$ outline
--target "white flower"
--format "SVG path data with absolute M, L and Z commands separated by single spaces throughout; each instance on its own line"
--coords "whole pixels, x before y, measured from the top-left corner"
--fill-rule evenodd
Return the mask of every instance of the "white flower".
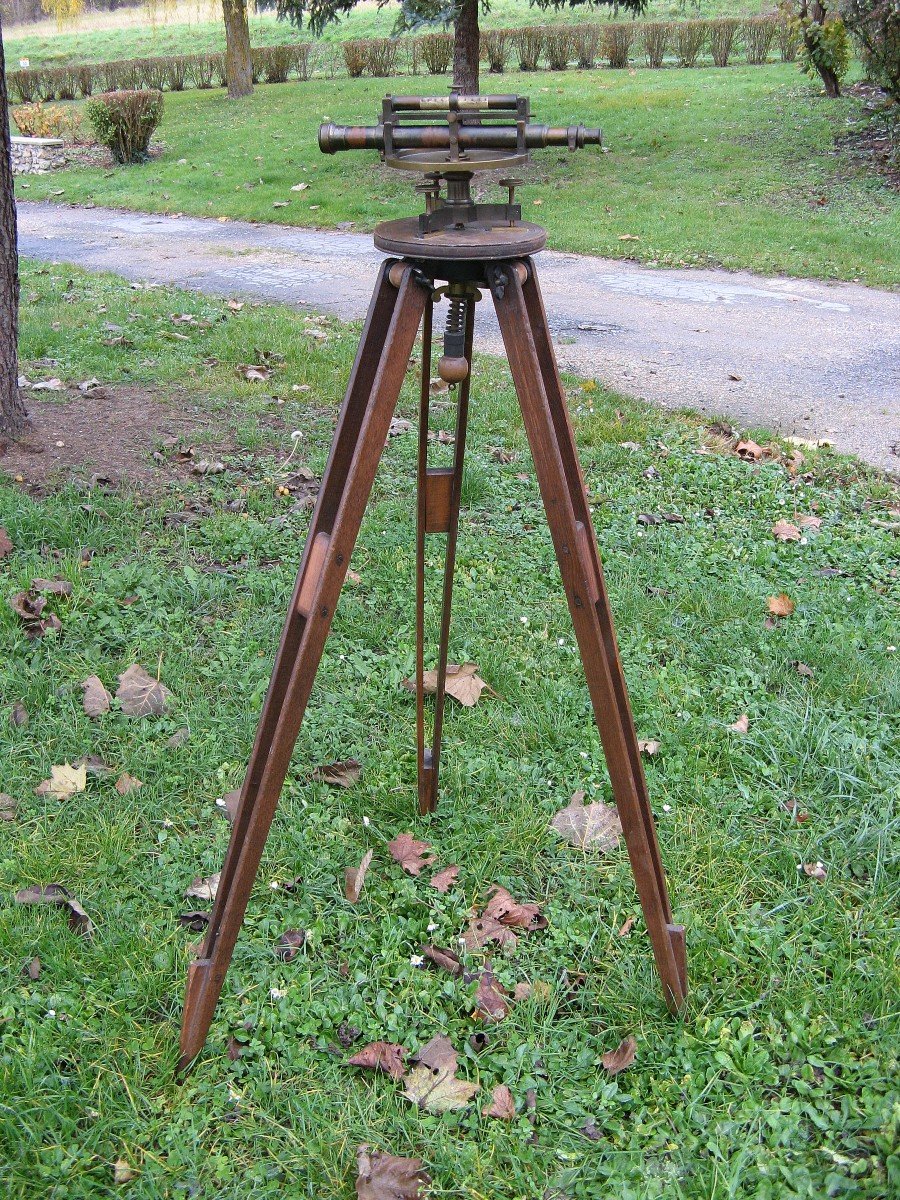
M 427 925 L 427 932 L 431 933 L 437 930 L 438 926 L 436 923 L 432 922 Z
M 672 806 L 669 804 L 664 804 L 662 807 L 664 813 L 670 813 L 672 810 Z
M 368 816 L 364 816 L 362 819 L 365 827 L 369 827 L 370 825 L 370 819 Z
M 164 828 L 172 828 L 174 823 L 172 820 L 167 818 L 163 820 L 162 824 Z
M 275 880 L 271 880 L 269 884 L 270 890 L 278 890 L 280 886 L 279 881 Z
M 565 639 L 563 638 L 558 638 L 557 640 L 557 644 L 561 647 L 565 645 Z
M 410 956 L 410 964 L 415 967 L 419 967 L 423 965 L 424 959 L 422 955 L 414 955 L 416 954 Z
M 520 621 L 523 625 L 527 626 L 529 622 L 529 618 L 526 616 L 521 616 Z
M 56 1017 L 56 1010 L 50 1009 L 45 1014 L 46 1018 L 52 1019 Z
M 272 987 L 269 992 L 270 998 L 273 1000 L 279 1000 L 287 995 L 286 990 L 280 989 L 276 987 Z

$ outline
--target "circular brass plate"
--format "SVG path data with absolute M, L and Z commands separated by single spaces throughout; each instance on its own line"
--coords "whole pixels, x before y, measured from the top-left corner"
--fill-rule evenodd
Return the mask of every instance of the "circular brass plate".
M 442 260 L 480 260 L 507 259 L 536 253 L 545 247 L 547 234 L 543 227 L 527 222 L 519 222 L 512 226 L 479 227 L 473 226 L 461 231 L 448 229 L 422 235 L 419 231 L 418 219 L 404 218 L 379 224 L 374 231 L 375 246 L 385 252 L 411 258 Z

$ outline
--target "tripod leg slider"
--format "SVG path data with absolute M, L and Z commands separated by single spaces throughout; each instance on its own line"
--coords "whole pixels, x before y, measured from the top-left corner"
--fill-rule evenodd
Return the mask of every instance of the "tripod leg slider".
M 426 533 L 445 533 L 449 530 L 450 522 L 452 489 L 454 474 L 452 467 L 427 468 L 425 475 Z
M 666 927 L 671 944 L 681 985 L 681 997 L 674 998 L 674 1006 L 676 1010 L 680 1010 L 686 1002 L 688 989 L 687 980 L 687 968 L 685 930 L 685 926 L 668 923 Z
M 321 531 L 314 539 L 307 561 L 297 599 L 296 608 L 299 614 L 305 617 L 309 616 L 312 609 L 313 600 L 324 568 L 325 560 L 330 541 L 330 535 Z

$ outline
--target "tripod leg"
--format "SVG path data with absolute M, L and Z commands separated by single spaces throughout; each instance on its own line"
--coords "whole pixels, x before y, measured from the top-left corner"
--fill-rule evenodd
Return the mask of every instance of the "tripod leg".
M 372 300 L 328 460 L 250 760 L 202 954 L 190 967 L 181 1034 L 180 1069 L 184 1069 L 203 1047 L 233 951 L 344 579 L 428 294 L 414 278 L 411 265 L 385 262 Z
M 684 929 L 673 924 L 669 898 L 600 559 L 587 502 L 582 472 L 533 264 L 529 261 L 492 269 L 492 291 L 567 597 L 632 867 L 667 1004 L 675 1012 L 683 1006 L 687 993 Z
M 446 693 L 446 682 L 453 587 L 467 426 L 474 327 L 474 296 L 464 300 L 463 355 L 470 368 L 459 386 L 456 418 L 453 467 L 428 469 L 428 426 L 430 371 L 430 345 L 427 359 L 424 353 L 419 425 L 416 603 L 417 607 L 417 638 L 416 671 L 418 780 L 419 811 L 424 814 L 436 810 L 441 745 Z M 439 629 L 439 641 L 432 744 L 430 748 L 425 745 L 424 688 L 424 612 L 425 594 L 424 571 L 425 535 L 434 532 L 447 533 Z M 426 324 L 430 334 L 430 312 L 426 312 Z

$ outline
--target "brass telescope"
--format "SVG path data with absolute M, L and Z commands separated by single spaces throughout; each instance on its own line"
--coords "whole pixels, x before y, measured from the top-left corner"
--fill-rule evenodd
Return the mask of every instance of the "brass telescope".
M 422 125 L 395 128 L 391 139 L 395 150 L 450 150 L 457 144 L 460 151 L 495 150 L 516 151 L 519 145 L 519 132 L 515 126 L 461 125 L 455 137 L 447 125 Z M 385 126 L 380 123 L 374 126 L 341 126 L 328 123 L 321 126 L 319 132 L 319 148 L 323 153 L 330 154 L 350 150 L 374 150 L 384 153 L 386 146 Z M 558 146 L 573 150 L 589 145 L 600 145 L 601 130 L 583 126 L 555 127 L 539 124 L 528 124 L 524 130 L 524 146 L 529 150 Z

